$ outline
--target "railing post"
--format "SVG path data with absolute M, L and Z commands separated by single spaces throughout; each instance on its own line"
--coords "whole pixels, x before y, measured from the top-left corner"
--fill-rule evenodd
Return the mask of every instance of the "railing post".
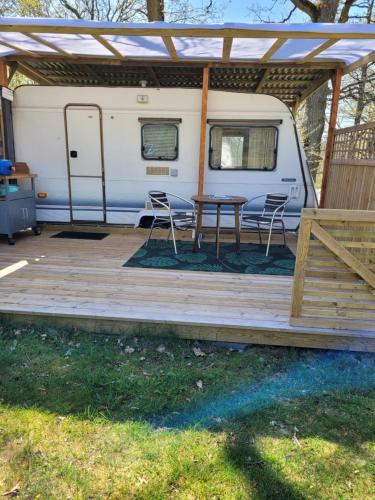
M 304 292 L 304 282 L 307 259 L 309 248 L 309 244 L 311 233 L 312 220 L 304 217 L 302 211 L 298 241 L 295 265 L 294 279 L 293 284 L 291 308 L 291 318 L 297 318 L 301 315 L 303 294 Z

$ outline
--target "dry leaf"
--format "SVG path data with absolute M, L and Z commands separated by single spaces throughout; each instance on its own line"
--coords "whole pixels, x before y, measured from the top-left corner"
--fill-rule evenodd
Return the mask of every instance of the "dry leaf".
M 156 350 L 157 350 L 158 353 L 164 353 L 166 352 L 166 348 L 165 345 L 162 344 L 158 346 Z
M 20 492 L 20 485 L 18 484 L 16 484 L 12 489 L 0 495 L 3 496 L 10 496 L 15 497 L 13 496 L 18 496 Z
M 126 346 L 126 348 L 124 350 L 125 353 L 130 354 L 131 354 L 135 352 L 135 349 L 129 346 Z
M 296 427 L 294 427 L 294 433 L 292 438 L 293 444 L 299 447 L 301 447 L 301 445 L 297 437 L 298 428 Z
M 202 351 L 199 347 L 193 347 L 192 349 L 195 356 L 198 357 L 202 357 L 206 356 L 206 353 Z
M 196 385 L 201 391 L 203 388 L 203 384 L 202 380 L 198 380 L 197 382 L 196 380 Z

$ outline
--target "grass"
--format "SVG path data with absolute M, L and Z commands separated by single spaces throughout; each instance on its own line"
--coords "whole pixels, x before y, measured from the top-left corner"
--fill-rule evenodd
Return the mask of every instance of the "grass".
M 90 336 L 76 331 L 68 332 L 52 329 L 2 325 L 0 338 L 0 494 L 17 487 L 19 498 L 125 499 L 265 499 L 346 498 L 371 499 L 375 497 L 375 355 L 252 346 L 244 352 L 237 352 L 208 343 L 198 344 L 205 356 L 196 356 L 192 349 L 198 345 L 188 341 L 137 337 Z

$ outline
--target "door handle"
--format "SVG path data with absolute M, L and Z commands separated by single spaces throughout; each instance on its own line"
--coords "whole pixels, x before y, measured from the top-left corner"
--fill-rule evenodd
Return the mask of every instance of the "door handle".
M 70 157 L 73 158 L 77 158 L 78 156 L 78 152 L 75 150 L 71 150 L 70 153 Z

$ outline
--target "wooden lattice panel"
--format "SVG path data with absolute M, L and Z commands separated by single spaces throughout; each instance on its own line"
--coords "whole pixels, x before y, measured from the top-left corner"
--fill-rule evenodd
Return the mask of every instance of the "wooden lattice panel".
M 300 233 L 298 245 L 290 324 L 300 326 L 375 331 L 375 211 L 327 210 L 305 209 L 301 220 Z
M 375 123 L 370 123 L 338 130 L 335 132 L 335 136 L 332 159 L 337 161 L 360 160 L 375 160 Z
M 160 62 L 147 65 L 134 63 L 121 64 L 117 61 L 106 64 L 103 60 L 101 64 L 89 61 L 77 63 L 67 60 L 53 61 L 40 58 L 33 58 L 26 61 L 28 70 L 23 67 L 25 74 L 29 71 L 29 76 L 44 84 L 53 85 L 97 85 L 138 87 L 141 80 L 147 80 L 148 87 L 165 88 L 202 88 L 202 64 L 191 64 L 187 66 L 182 64 L 164 65 Z M 330 70 L 317 67 L 300 67 L 296 65 L 286 65 L 286 67 L 263 68 L 259 67 L 211 67 L 209 87 L 213 90 L 227 90 L 252 93 L 258 92 L 276 96 L 288 105 L 292 105 L 307 92 L 312 91 L 321 80 L 332 75 Z
M 375 123 L 371 123 L 337 130 L 335 134 L 332 158 L 330 163 L 324 207 L 328 208 L 341 209 L 375 210 Z

